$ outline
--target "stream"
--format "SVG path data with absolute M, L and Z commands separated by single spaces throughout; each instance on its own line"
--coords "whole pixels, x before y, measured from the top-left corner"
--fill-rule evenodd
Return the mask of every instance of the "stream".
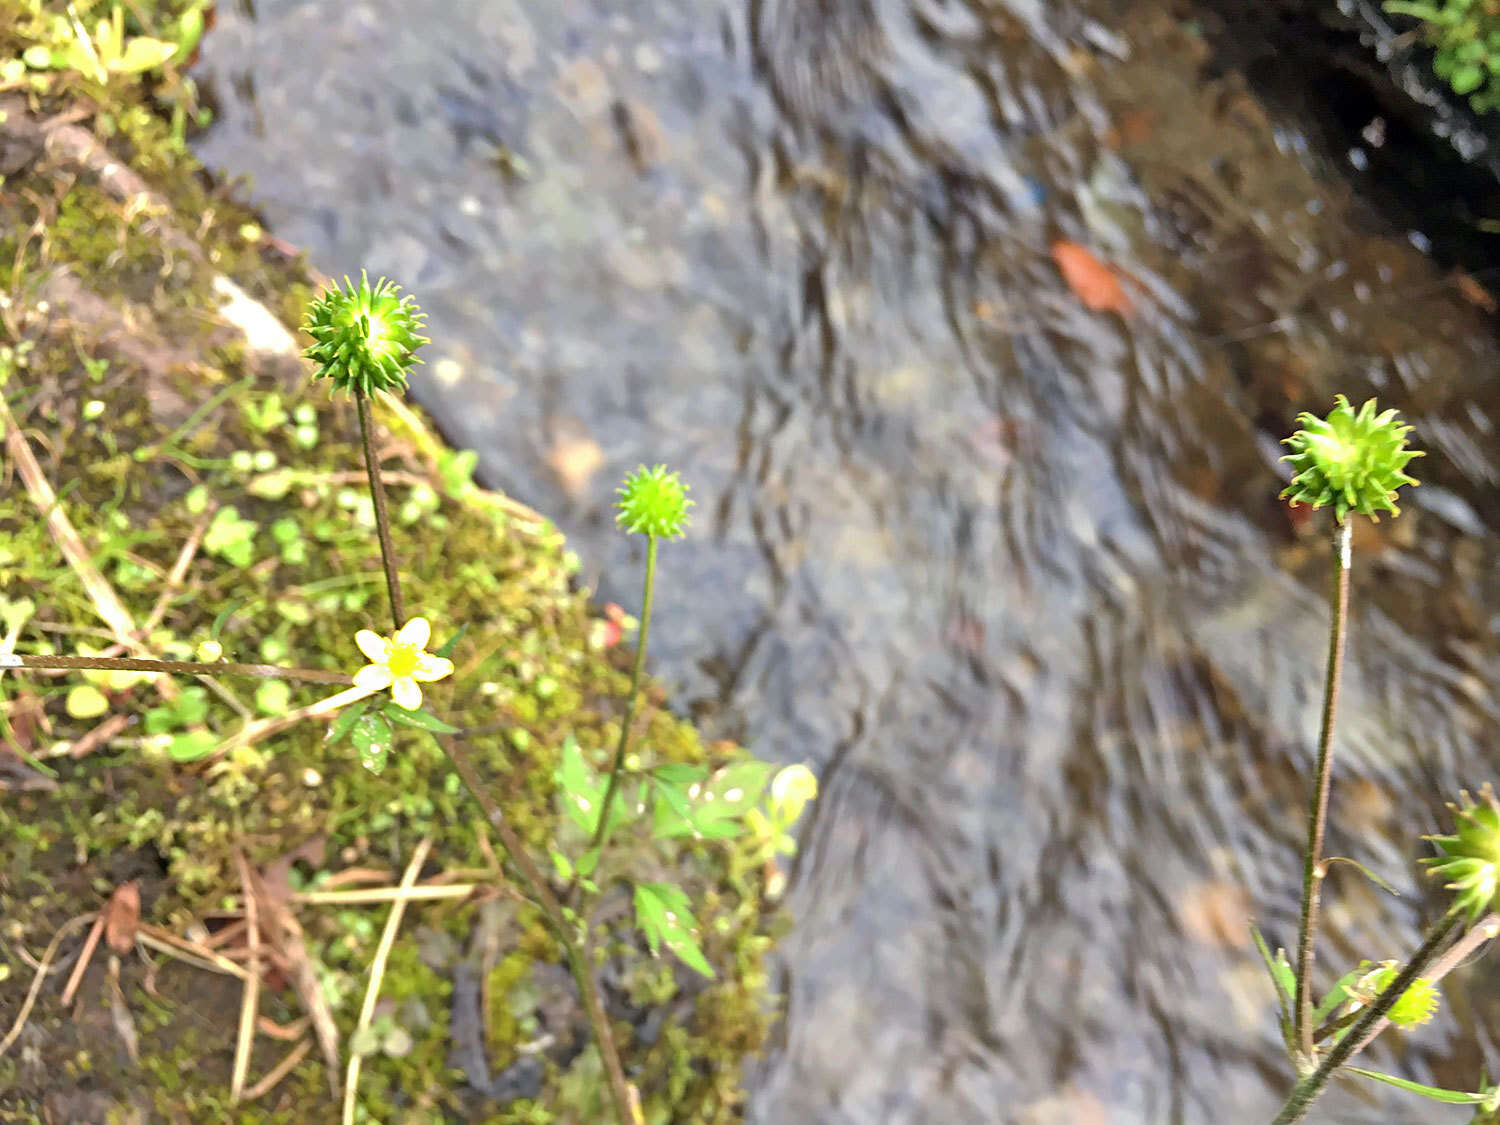
M 1269 988 L 1245 932 L 1253 914 L 1274 946 L 1296 939 L 1305 812 L 1326 648 L 1329 520 L 1281 505 L 1281 446 L 1302 408 L 1326 413 L 1336 392 L 1401 409 L 1426 455 L 1400 519 L 1359 527 L 1329 853 L 1357 857 L 1404 893 L 1392 898 L 1342 864 L 1328 878 L 1322 970 L 1406 953 L 1440 902 L 1419 877 L 1420 833 L 1450 829 L 1444 802 L 1496 776 L 1499 493 L 1500 358 L 1483 290 L 1434 264 L 1426 236 L 1394 224 L 1350 185 L 1361 160 L 1266 107 L 1235 68 L 1219 65 L 1193 5 L 1139 0 L 642 0 L 248 0 L 223 6 L 196 73 L 218 111 L 197 152 L 260 208 L 273 231 L 330 274 L 389 274 L 428 312 L 431 343 L 412 391 L 455 443 L 480 452 L 479 478 L 558 518 L 600 599 L 638 609 L 643 546 L 613 528 L 613 488 L 638 462 L 679 468 L 697 503 L 688 537 L 663 547 L 650 662 L 705 731 L 817 769 L 822 785 L 787 899 L 796 922 L 778 961 L 789 1015 L 751 1081 L 753 1125 L 990 1122 L 1054 1125 L 1266 1122 L 1290 1085 Z M 1493 957 L 1456 975 L 1436 1021 L 1370 1053 L 1369 1066 L 1472 1090 L 1483 1062 L 1500 1071 L 1500 991 Z M 1467 1122 L 1470 1113 L 1367 1083 L 1332 1091 L 1311 1120 L 1388 1125 Z M 1058 269 L 1056 245 L 1078 246 L 1120 286 L 1092 309 Z

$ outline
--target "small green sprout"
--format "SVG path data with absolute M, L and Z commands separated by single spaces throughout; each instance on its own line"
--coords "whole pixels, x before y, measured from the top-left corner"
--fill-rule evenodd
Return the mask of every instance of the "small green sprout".
M 410 296 L 398 296 L 400 287 L 382 277 L 372 289 L 364 273 L 358 287 L 346 277 L 347 293 L 336 283 L 311 303 L 304 328 L 316 341 L 303 354 L 318 366 L 314 377 L 332 379 L 334 388 L 370 396 L 375 390 L 403 391 L 412 365 L 421 361 L 414 353 L 430 340 L 419 334 L 425 317 Z
M 680 480 L 678 473 L 667 471 L 663 464 L 648 470 L 643 465 L 627 477 L 624 483 L 617 491 L 619 495 L 617 522 L 627 532 L 644 534 L 653 538 L 675 538 L 684 534 L 688 518 L 687 509 L 695 503 L 686 497 L 687 487 Z
M 425 649 L 430 639 L 430 625 L 424 617 L 410 619 L 392 638 L 384 638 L 370 630 L 360 630 L 356 635 L 356 644 L 371 662 L 354 676 L 354 686 L 371 692 L 389 688 L 395 703 L 410 712 L 421 707 L 422 695 L 419 683 L 439 680 L 452 674 L 454 666 L 450 660 L 427 653 Z
M 1405 448 L 1409 426 L 1401 423 L 1394 409 L 1376 415 L 1376 400 L 1367 400 L 1356 415 L 1345 396 L 1337 395 L 1335 406 L 1325 420 L 1305 411 L 1297 417 L 1302 428 L 1284 441 L 1293 451 L 1282 459 L 1291 462 L 1296 474 L 1280 495 L 1292 504 L 1309 503 L 1315 508 L 1332 503 L 1339 523 L 1344 523 L 1350 510 L 1378 519 L 1377 510 L 1400 514 L 1394 501 L 1400 486 L 1419 483 L 1404 472 L 1409 461 L 1423 453 Z
M 1447 880 L 1446 888 L 1455 892 L 1454 907 L 1467 913 L 1471 925 L 1487 910 L 1495 907 L 1500 890 L 1500 805 L 1491 786 L 1486 783 L 1476 803 L 1466 791 L 1462 796 L 1462 805 L 1449 805 L 1454 813 L 1457 831 L 1451 836 L 1427 836 L 1443 854 L 1422 860 L 1433 876 Z

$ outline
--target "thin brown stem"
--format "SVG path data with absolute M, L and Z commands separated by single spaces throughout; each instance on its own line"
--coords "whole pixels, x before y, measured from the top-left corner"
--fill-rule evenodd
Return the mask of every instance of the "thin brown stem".
M 356 401 L 366 468 L 373 503 L 382 560 L 395 630 L 400 630 L 406 619 L 399 578 L 390 532 L 390 526 L 383 482 L 373 446 L 368 398 L 361 392 L 356 392 L 354 396 Z
M 1310 802 L 1308 836 L 1304 864 L 1302 907 L 1299 928 L 1294 1025 L 1294 1036 L 1303 1057 L 1303 1065 L 1311 1068 L 1316 1058 L 1312 1023 L 1312 973 L 1323 869 L 1321 855 L 1325 834 L 1332 762 L 1332 735 L 1339 693 L 1347 629 L 1350 569 L 1350 524 L 1340 523 L 1334 539 L 1334 576 L 1332 596 L 1332 614 L 1315 777 Z
M 0 668 L 117 670 L 198 675 L 232 675 L 346 685 L 352 683 L 352 676 L 346 673 L 263 664 L 161 660 L 141 658 L 89 657 L 46 655 L 0 654 Z

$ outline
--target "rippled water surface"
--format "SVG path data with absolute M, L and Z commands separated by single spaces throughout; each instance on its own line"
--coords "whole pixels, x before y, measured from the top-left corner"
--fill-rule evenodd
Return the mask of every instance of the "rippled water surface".
M 1374 394 L 1408 414 L 1429 453 L 1405 516 L 1357 535 L 1355 610 L 1330 851 L 1358 856 L 1403 888 L 1417 887 L 1415 833 L 1444 826 L 1442 800 L 1495 774 L 1497 355 L 1484 315 L 1348 190 L 1337 163 L 1213 64 L 1184 4 L 1018 0 L 257 1 L 255 13 L 223 11 L 199 71 L 223 104 L 200 154 L 227 174 L 247 173 L 273 229 L 327 270 L 391 274 L 429 311 L 432 344 L 416 392 L 456 442 L 480 450 L 482 478 L 559 517 L 602 598 L 637 605 L 640 550 L 611 529 L 612 487 L 638 461 L 680 467 L 698 499 L 692 534 L 665 550 L 652 662 L 711 731 L 744 738 L 766 757 L 815 763 L 824 784 L 789 901 L 799 923 L 784 947 L 789 1014 L 775 1051 L 755 1077 L 750 1118 L 759 1125 L 990 1122 L 1067 1124 L 1266 1121 L 1288 1081 L 1268 992 L 1243 930 L 1252 911 L 1276 943 L 1295 938 L 1303 794 L 1321 694 L 1328 528 L 1279 506 L 1278 445 L 1299 410 Z M 1373 1058 L 1415 1078 L 1471 1085 L 1484 1058 L 1498 1071 L 1496 970 L 1481 963 L 1435 1023 Z M 1382 896 L 1342 866 L 1331 877 L 1324 965 L 1403 953 L 1435 902 Z M 1383 1123 L 1468 1120 L 1394 1091 L 1351 1089 L 1326 1098 L 1318 1121 Z M 1075 242 L 1117 272 L 1128 307 L 1091 311 L 1064 283 L 1050 247 Z

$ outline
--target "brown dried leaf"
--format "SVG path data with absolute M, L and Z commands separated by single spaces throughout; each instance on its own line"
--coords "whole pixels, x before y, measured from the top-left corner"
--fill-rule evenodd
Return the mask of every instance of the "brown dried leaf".
M 140 895 L 138 881 L 132 880 L 117 887 L 104 909 L 105 939 L 110 948 L 118 954 L 126 954 L 133 950 L 140 921 Z
M 1050 247 L 1052 257 L 1069 288 L 1085 307 L 1093 311 L 1115 312 L 1124 317 L 1132 311 L 1132 304 L 1124 290 L 1114 269 L 1102 262 L 1091 252 L 1081 245 L 1065 240 L 1056 240 Z
M 250 892 L 256 896 L 257 916 L 262 939 L 285 959 L 293 986 L 312 1024 L 327 1070 L 330 1088 L 335 1098 L 339 1096 L 340 1055 L 338 1030 L 317 978 L 312 960 L 307 951 L 300 926 L 283 898 L 272 890 L 258 872 L 249 870 Z M 305 849 L 316 851 L 323 843 L 322 838 L 316 838 L 277 862 L 289 868 L 291 859 Z M 284 882 L 286 871 L 283 866 L 278 873 Z

